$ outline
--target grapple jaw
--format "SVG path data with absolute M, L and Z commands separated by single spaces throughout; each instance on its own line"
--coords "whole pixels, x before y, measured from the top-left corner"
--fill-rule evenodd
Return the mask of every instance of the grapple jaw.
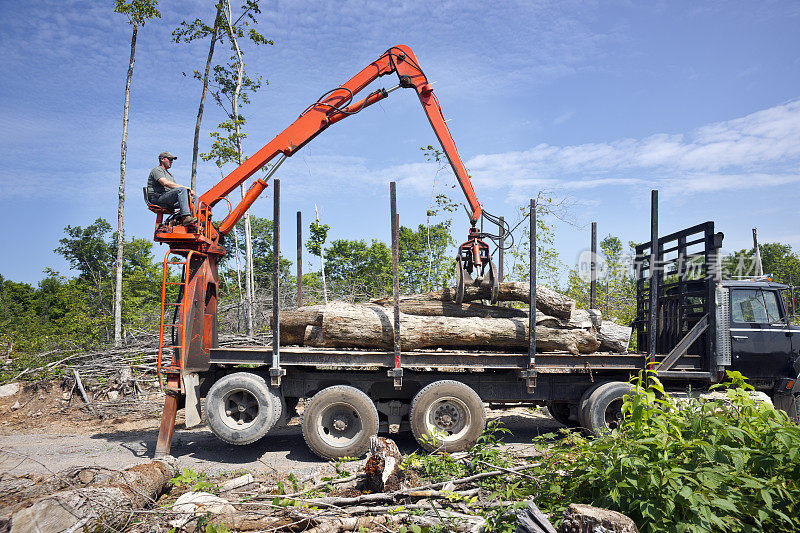
M 475 286 L 489 290 L 491 304 L 497 303 L 499 292 L 499 282 L 497 268 L 491 259 L 489 246 L 481 240 L 479 231 L 473 226 L 470 230 L 467 241 L 460 246 L 456 260 L 456 276 L 457 280 L 455 302 L 461 305 L 463 301 L 467 286 Z

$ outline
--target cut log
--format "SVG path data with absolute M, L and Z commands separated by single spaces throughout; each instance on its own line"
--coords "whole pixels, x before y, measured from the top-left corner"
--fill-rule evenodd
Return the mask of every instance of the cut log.
M 545 314 L 537 313 L 536 320 L 537 326 L 543 326 L 566 329 L 598 329 L 602 323 L 599 311 L 591 310 L 575 309 L 569 319 L 550 316 Z M 527 318 L 527 311 L 524 316 Z
M 314 305 L 310 306 L 305 306 L 290 310 L 282 311 L 280 315 L 280 322 L 281 328 L 287 327 L 289 328 L 310 325 L 322 325 L 324 305 Z
M 497 350 L 505 350 L 528 347 L 528 320 L 524 318 L 485 318 L 481 319 L 454 317 L 422 317 L 400 313 L 401 346 L 403 350 L 413 350 L 425 348 L 455 348 Z M 393 346 L 393 319 L 389 309 L 375 304 L 350 304 L 342 302 L 331 302 L 325 308 L 322 327 L 315 326 L 307 327 L 304 342 L 305 346 L 389 349 Z M 537 351 L 567 351 L 574 354 L 595 352 L 600 344 L 593 329 L 566 329 L 536 326 Z
M 10 518 L 9 524 L 11 533 L 35 531 L 42 533 L 69 531 L 93 531 L 97 529 L 112 530 L 121 523 L 130 519 L 132 510 L 142 508 L 156 499 L 171 478 L 175 476 L 175 460 L 171 457 L 165 457 L 147 463 L 134 466 L 122 471 L 107 484 L 64 490 L 33 501 L 13 513 Z
M 429 299 L 422 295 L 401 296 L 399 303 L 401 313 L 419 316 L 438 316 L 461 317 L 492 318 L 513 318 L 517 317 L 524 318 L 527 314 L 526 310 L 472 303 L 458 304 L 452 301 Z M 382 298 L 371 302 L 384 307 L 393 307 L 393 298 Z
M 280 314 L 280 343 L 283 345 L 302 345 L 307 325 L 314 325 L 321 326 L 322 324 L 324 305 L 314 305 L 312 306 L 306 306 L 291 310 L 283 311 Z
M 601 531 L 611 533 L 638 533 L 638 529 L 634 521 L 627 516 L 615 511 L 595 507 L 583 504 L 570 504 L 564 514 L 563 521 L 557 533 L 581 533 L 589 531 Z
M 609 351 L 617 353 L 627 353 L 632 331 L 631 327 L 622 325 L 611 321 L 605 321 L 600 328 L 598 334 L 598 338 L 600 342 L 600 350 Z
M 401 312 L 410 316 L 431 317 L 474 318 L 518 318 L 527 320 L 528 314 L 526 310 L 491 306 L 480 304 L 467 304 L 459 305 L 454 303 L 408 298 L 401 300 Z M 324 306 L 318 306 L 321 308 L 313 314 L 320 317 L 319 323 L 298 324 L 294 316 L 290 323 L 286 324 L 281 320 L 280 341 L 282 345 L 318 346 L 323 343 L 322 332 L 322 318 L 324 314 Z M 537 312 L 536 325 L 562 329 L 584 329 L 599 328 L 602 322 L 599 311 L 576 309 L 569 319 L 555 317 Z M 385 313 L 392 314 L 391 302 L 388 298 L 373 302 L 383 308 Z M 369 304 L 356 304 L 362 306 Z
M 537 297 L 536 308 L 549 315 L 568 319 L 575 308 L 575 300 L 541 285 L 537 285 L 536 295 Z M 504 282 L 499 284 L 499 293 L 498 300 L 503 301 L 516 301 L 526 303 L 530 301 L 530 284 L 518 282 Z M 467 286 L 465 290 L 464 302 L 478 300 L 489 300 L 491 296 L 489 287 Z M 418 295 L 422 298 L 441 301 L 455 301 L 455 289 L 449 288 L 444 290 Z
M 474 303 L 469 303 L 460 305 L 450 301 L 432 300 L 425 299 L 423 295 L 400 297 L 400 311 L 405 314 L 419 316 L 435 316 L 489 318 L 528 318 L 527 309 L 494 306 Z M 598 310 L 592 310 L 574 309 L 569 318 L 537 313 L 537 325 L 564 328 L 599 328 L 602 323 L 602 313 Z M 392 307 L 393 301 L 389 298 L 383 298 L 371 302 L 384 307 Z

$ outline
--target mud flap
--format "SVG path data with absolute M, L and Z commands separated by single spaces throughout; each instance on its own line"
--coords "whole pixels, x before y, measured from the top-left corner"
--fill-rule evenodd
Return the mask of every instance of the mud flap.
M 199 425 L 202 421 L 199 393 L 199 374 L 185 372 L 182 374 L 183 386 L 185 393 L 185 427 L 190 428 Z

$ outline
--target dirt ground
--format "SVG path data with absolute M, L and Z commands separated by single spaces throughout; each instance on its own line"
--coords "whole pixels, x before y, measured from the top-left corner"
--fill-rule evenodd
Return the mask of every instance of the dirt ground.
M 15 394 L 0 398 L 0 478 L 8 476 L 49 476 L 67 469 L 88 466 L 112 469 L 118 469 L 152 458 L 156 442 L 163 397 L 157 392 L 142 396 L 97 403 L 103 418 L 89 411 L 76 392 L 69 400 L 70 389 L 62 389 L 60 383 L 28 384 Z M 180 410 L 172 445 L 172 455 L 179 459 L 179 466 L 214 475 L 229 474 L 244 470 L 266 474 L 292 472 L 299 476 L 312 473 L 328 463 L 313 454 L 305 444 L 297 417 L 285 428 L 275 430 L 259 442 L 246 446 L 233 446 L 218 440 L 205 425 L 186 430 Z M 554 431 L 562 426 L 545 414 L 525 408 L 516 408 L 505 411 L 489 411 L 490 418 L 498 418 L 514 433 L 503 439 L 510 447 L 524 450 L 535 436 Z M 391 436 L 404 454 L 416 451 L 417 445 L 409 431 Z

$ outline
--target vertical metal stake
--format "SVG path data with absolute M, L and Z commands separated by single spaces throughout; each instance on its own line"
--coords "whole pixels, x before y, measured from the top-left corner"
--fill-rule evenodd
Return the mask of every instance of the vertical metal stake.
M 503 282 L 504 272 L 504 256 L 505 234 L 504 217 L 500 216 L 499 219 L 499 237 L 498 278 L 498 282 Z
M 536 340 L 536 292 L 537 288 L 536 273 L 536 268 L 537 254 L 536 247 L 537 243 L 536 226 L 536 200 L 530 199 L 530 257 L 529 266 L 530 286 L 529 309 L 529 344 L 528 348 L 529 362 L 529 367 L 526 373 L 528 393 L 532 393 L 536 386 L 536 364 L 535 360 Z
M 649 263 L 649 298 L 650 302 L 648 332 L 648 352 L 650 359 L 648 368 L 653 369 L 655 365 L 656 345 L 658 326 L 657 322 L 658 310 L 658 277 L 659 267 L 658 218 L 658 190 L 651 190 L 651 233 Z
M 752 231 L 753 235 L 754 251 L 755 273 L 756 276 L 764 276 L 763 268 L 758 239 L 757 228 L 753 228 Z
M 272 365 L 270 369 L 271 384 L 276 387 L 280 386 L 281 377 L 287 373 L 280 365 L 280 288 L 279 270 L 280 256 L 280 179 L 273 180 L 274 192 L 273 217 L 273 263 L 272 288 L 273 292 L 272 305 Z
M 297 283 L 297 308 L 302 307 L 302 222 L 301 211 L 297 211 L 296 215 L 297 217 Z
M 597 222 L 591 222 L 591 251 L 590 274 L 590 309 L 596 309 L 597 307 L 596 295 L 597 273 L 596 269 L 597 265 L 596 259 L 597 255 Z
M 396 190 L 396 182 L 390 182 L 390 189 L 391 232 L 392 258 L 393 294 L 393 309 L 394 313 L 393 328 L 393 342 L 395 365 L 393 369 L 388 372 L 389 376 L 394 378 L 394 385 L 396 389 L 401 389 L 403 372 L 401 365 L 400 317 L 399 302 L 399 216 L 397 213 Z

